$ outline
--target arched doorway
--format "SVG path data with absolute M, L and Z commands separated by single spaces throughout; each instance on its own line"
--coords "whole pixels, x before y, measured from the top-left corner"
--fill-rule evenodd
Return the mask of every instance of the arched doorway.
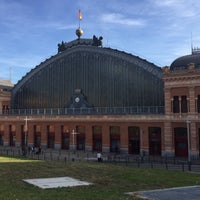
M 77 126 L 76 128 L 77 132 L 76 130 L 77 134 L 76 133 L 77 140 L 77 150 L 85 150 L 85 127 L 83 126 Z
M 40 147 L 41 145 L 41 137 L 40 126 L 38 126 L 34 125 L 34 146 L 36 147 Z
M 16 144 L 16 133 L 14 127 L 11 125 L 9 125 L 9 136 L 10 146 L 15 146 Z
M 102 150 L 102 127 L 98 126 L 94 126 L 93 129 L 93 151 L 96 151 L 101 152 Z
M 111 126 L 110 129 L 110 152 L 115 153 L 120 153 L 120 127 L 116 126 Z
M 128 127 L 128 131 L 129 147 L 129 154 L 140 154 L 140 128 L 138 127 L 130 126 L 132 127 Z
M 3 135 L 4 135 L 3 131 L 0 131 L 0 146 L 3 146 L 3 142 L 4 144 L 3 139 Z
M 199 143 L 198 141 L 199 149 L 199 157 L 200 155 L 200 127 L 198 130 L 198 137 Z
M 159 127 L 149 127 L 149 155 L 157 156 L 161 156 L 161 128 Z
M 178 128 L 174 128 L 174 134 L 175 140 L 174 138 L 175 144 L 175 156 L 178 157 L 187 157 L 188 153 L 187 135 L 187 128 L 181 127 L 176 127 Z
M 68 127 L 61 126 L 61 148 L 67 150 L 69 150 L 70 142 L 70 131 Z
M 54 127 L 52 126 L 47 126 L 47 148 L 51 148 L 54 149 L 55 141 L 55 136 Z

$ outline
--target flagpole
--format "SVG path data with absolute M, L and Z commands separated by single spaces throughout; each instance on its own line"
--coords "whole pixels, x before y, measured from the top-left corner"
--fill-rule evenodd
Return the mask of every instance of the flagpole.
M 82 14 L 80 8 L 78 12 L 79 28 L 76 30 L 76 35 L 78 36 L 78 40 L 80 40 L 81 35 L 82 37 L 83 31 L 80 27 L 80 23 L 82 22 L 80 22 L 82 19 Z
M 80 8 L 78 13 L 79 25 L 79 30 L 80 28 L 80 22 L 82 19 L 82 14 Z

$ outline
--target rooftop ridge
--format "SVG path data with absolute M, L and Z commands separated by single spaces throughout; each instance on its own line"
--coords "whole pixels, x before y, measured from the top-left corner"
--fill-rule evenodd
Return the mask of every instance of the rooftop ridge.
M 85 39 L 80 38 L 82 39 L 79 38 L 75 40 L 68 42 L 63 42 L 62 40 L 62 42 L 58 44 L 58 53 L 60 53 L 72 47 L 80 45 L 96 46 L 101 46 L 102 48 L 102 42 L 103 38 L 101 35 L 98 39 L 94 34 L 93 39 L 89 39 L 85 38 Z

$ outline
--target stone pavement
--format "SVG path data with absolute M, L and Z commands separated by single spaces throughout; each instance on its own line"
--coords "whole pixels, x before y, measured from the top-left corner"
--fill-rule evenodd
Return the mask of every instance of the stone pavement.
M 198 185 L 196 186 L 180 187 L 176 188 L 162 189 L 158 190 L 142 191 L 130 193 L 128 193 L 129 195 L 142 198 L 142 199 L 151 200 L 189 200 L 199 200 L 200 198 L 200 186 Z

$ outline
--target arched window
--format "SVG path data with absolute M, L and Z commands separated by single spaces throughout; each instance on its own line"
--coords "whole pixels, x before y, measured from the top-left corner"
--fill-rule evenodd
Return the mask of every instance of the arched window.
M 181 112 L 183 113 L 187 113 L 188 112 L 187 103 L 187 96 L 181 96 Z
M 173 101 L 173 113 L 179 113 L 180 112 L 179 105 L 179 96 L 174 96 Z
M 200 113 L 200 95 L 198 95 L 197 100 L 197 112 Z

